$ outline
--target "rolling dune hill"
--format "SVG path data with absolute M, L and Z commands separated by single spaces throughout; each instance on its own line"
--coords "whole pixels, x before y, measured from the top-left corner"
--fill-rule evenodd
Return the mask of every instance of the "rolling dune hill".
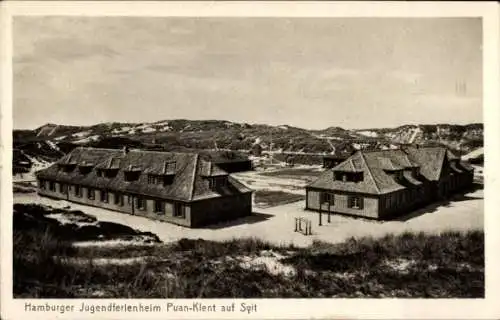
M 335 127 L 331 127 L 321 130 L 311 130 L 285 125 L 276 126 L 261 124 L 238 123 L 220 120 L 195 120 L 177 119 L 175 120 L 165 120 L 149 123 L 103 123 L 90 126 L 69 126 L 49 123 L 33 130 L 13 130 L 14 149 L 32 158 L 47 162 L 53 161 L 77 146 L 88 146 L 114 148 L 120 148 L 126 145 L 139 148 L 174 151 L 190 149 L 205 150 L 230 150 L 247 152 L 258 146 L 265 152 L 272 151 L 276 153 L 287 152 L 298 155 L 305 155 L 331 153 L 336 147 L 346 142 L 352 143 L 356 147 L 369 146 L 373 148 L 388 148 L 400 144 L 416 143 L 424 145 L 442 145 L 447 146 L 463 154 L 467 154 L 483 146 L 483 124 L 455 125 L 446 124 L 432 125 L 406 125 L 395 128 L 383 128 L 352 130 Z M 23 157 L 15 157 L 14 162 L 18 159 Z

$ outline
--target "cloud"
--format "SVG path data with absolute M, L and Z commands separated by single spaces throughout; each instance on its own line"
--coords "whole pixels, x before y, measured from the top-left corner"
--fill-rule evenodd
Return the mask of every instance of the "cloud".
M 456 78 L 464 78 L 470 83 L 468 93 L 480 96 L 481 78 L 480 67 L 480 58 L 476 57 L 474 32 L 465 32 L 476 25 L 462 27 L 459 34 L 455 29 L 461 22 L 433 22 L 429 27 L 427 20 L 409 22 L 403 19 L 378 21 L 361 19 L 270 19 L 229 18 L 30 17 L 16 18 L 14 32 L 14 104 L 15 122 L 24 127 L 50 121 L 64 123 L 112 121 L 142 121 L 176 117 L 189 118 L 217 118 L 242 121 L 290 123 L 298 126 L 321 127 L 339 124 L 347 126 L 368 126 L 372 123 L 398 123 L 411 117 L 429 121 L 441 110 L 450 110 L 451 106 L 468 106 L 471 118 L 481 113 L 480 106 L 474 108 L 476 102 L 452 97 Z M 453 122 L 459 115 L 447 113 L 438 114 Z M 455 40 L 443 44 L 439 41 L 445 35 Z M 411 38 L 402 32 L 403 28 L 412 29 Z

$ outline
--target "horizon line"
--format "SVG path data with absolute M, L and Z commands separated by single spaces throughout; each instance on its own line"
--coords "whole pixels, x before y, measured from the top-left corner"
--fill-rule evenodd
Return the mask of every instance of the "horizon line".
M 463 126 L 480 124 L 484 125 L 484 121 L 478 122 L 456 123 L 458 122 L 450 123 L 431 123 L 427 122 L 423 123 L 402 123 L 398 125 L 395 125 L 380 127 L 348 128 L 340 125 L 333 125 L 323 128 L 309 128 L 285 124 L 273 124 L 261 122 L 257 123 L 244 122 L 224 119 L 199 119 L 177 118 L 172 119 L 166 119 L 155 121 L 141 121 L 137 122 L 119 121 L 113 121 L 99 122 L 91 124 L 60 124 L 49 122 L 39 125 L 33 128 L 17 128 L 13 125 L 13 131 L 30 130 L 35 130 L 47 125 L 51 125 L 73 127 L 90 127 L 99 125 L 116 123 L 126 125 L 152 124 L 167 121 L 177 121 L 181 120 L 190 121 L 217 121 L 224 122 L 224 121 L 238 124 L 263 125 L 274 127 L 283 126 L 287 126 L 300 129 L 312 131 L 322 131 L 331 128 L 340 128 L 346 130 L 353 130 L 355 131 L 381 129 L 393 129 L 405 126 L 414 126 L 437 125 L 448 125 Z

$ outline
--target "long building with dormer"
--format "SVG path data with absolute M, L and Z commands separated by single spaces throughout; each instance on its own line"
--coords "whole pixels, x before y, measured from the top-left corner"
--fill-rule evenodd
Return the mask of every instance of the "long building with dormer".
M 195 153 L 180 153 L 134 150 L 123 150 L 79 147 L 67 154 L 51 166 L 36 173 L 39 195 L 146 217 L 189 227 L 199 227 L 249 215 L 252 211 L 252 191 L 211 161 Z

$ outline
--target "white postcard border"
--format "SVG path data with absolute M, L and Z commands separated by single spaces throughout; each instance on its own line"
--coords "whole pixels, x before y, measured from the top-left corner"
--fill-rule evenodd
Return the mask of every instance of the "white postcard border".
M 500 314 L 499 293 L 500 275 L 498 271 L 500 265 L 499 256 L 500 236 L 498 229 L 500 224 L 499 172 L 500 105 L 499 100 L 499 8 L 494 2 L 334 2 L 152 2 L 85 1 L 79 2 L 50 1 L 32 2 L 18 1 L 2 3 L 2 37 L 1 138 L 1 225 L 1 314 L 4 319 L 31 318 L 44 319 L 63 318 L 67 319 L 108 318 L 133 319 L 140 318 L 163 319 L 234 319 L 238 318 L 259 319 L 267 318 L 286 319 L 319 318 L 375 318 L 379 319 L 392 318 L 434 319 L 463 318 L 477 319 L 484 318 L 497 318 Z M 176 313 L 165 312 L 168 303 L 191 304 L 193 300 L 175 299 L 162 300 L 84 299 L 12 299 L 12 290 L 12 152 L 12 17 L 19 15 L 41 16 L 48 15 L 123 16 L 150 16 L 287 17 L 483 17 L 483 80 L 484 140 L 486 152 L 485 173 L 485 203 L 486 265 L 485 272 L 486 284 L 485 299 L 257 299 L 206 299 L 194 300 L 207 304 L 227 305 L 234 302 L 238 307 L 240 303 L 257 304 L 258 309 L 256 313 L 246 314 L 241 312 L 227 313 L 198 312 Z M 75 313 L 23 312 L 26 303 L 43 303 L 74 305 L 78 309 L 82 302 L 95 305 L 106 305 L 110 303 L 136 305 L 140 303 L 161 305 L 164 311 L 159 313 L 149 312 L 138 314 L 134 312 Z

